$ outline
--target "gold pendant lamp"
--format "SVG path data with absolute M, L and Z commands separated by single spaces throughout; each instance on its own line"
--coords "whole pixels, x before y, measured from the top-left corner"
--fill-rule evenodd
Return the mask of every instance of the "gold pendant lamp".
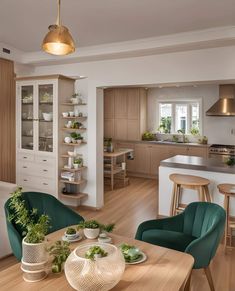
M 46 52 L 53 55 L 58 55 L 60 56 L 67 55 L 74 52 L 75 50 L 75 46 L 74 41 L 67 27 L 61 25 L 61 21 L 60 10 L 61 0 L 58 0 L 58 12 L 57 17 L 56 24 L 48 26 L 49 31 L 45 37 L 42 44 L 42 49 Z

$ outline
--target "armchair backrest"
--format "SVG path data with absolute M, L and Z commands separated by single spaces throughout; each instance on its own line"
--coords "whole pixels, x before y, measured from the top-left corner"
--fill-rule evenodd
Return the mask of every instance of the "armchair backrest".
M 193 202 L 186 207 L 184 214 L 184 227 L 183 232 L 186 234 L 191 235 L 197 238 L 187 247 L 186 252 L 190 253 L 194 256 L 195 262 L 194 268 L 198 268 L 205 267 L 209 265 L 210 261 L 214 256 L 223 234 L 225 224 L 226 214 L 224 209 L 220 206 L 216 204 L 207 202 Z
M 210 229 L 214 228 L 215 230 L 219 230 L 218 227 L 221 223 L 221 221 L 224 222 L 225 220 L 226 215 L 224 209 L 218 205 L 213 203 L 203 202 L 193 202 L 186 207 L 184 215 L 184 227 L 183 232 L 186 234 L 191 235 L 198 238 L 206 234 Z

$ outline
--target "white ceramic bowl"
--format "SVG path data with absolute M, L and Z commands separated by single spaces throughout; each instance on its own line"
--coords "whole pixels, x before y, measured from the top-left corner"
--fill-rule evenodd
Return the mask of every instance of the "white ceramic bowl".
M 64 117 L 68 117 L 69 115 L 69 113 L 67 112 L 63 112 L 62 115 Z
M 47 121 L 52 121 L 53 116 L 52 112 L 48 113 L 42 113 L 43 117 L 44 120 Z
M 64 233 L 65 237 L 69 240 L 72 240 L 76 238 L 77 238 L 78 234 L 78 232 L 77 232 L 74 234 L 67 234 L 66 232 Z
M 65 137 L 64 139 L 65 143 L 71 143 L 71 138 L 69 137 Z
M 72 151 L 68 151 L 68 155 L 71 157 L 76 157 L 77 155 L 77 153 Z

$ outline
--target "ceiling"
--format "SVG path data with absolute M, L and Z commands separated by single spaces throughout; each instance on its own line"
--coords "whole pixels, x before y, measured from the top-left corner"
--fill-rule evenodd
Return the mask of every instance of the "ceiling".
M 76 42 L 76 46 L 80 47 L 145 38 L 196 30 L 225 26 L 235 25 L 235 0 L 229 0 L 140 0 L 62 0 L 62 21 L 64 25 L 68 26 Z M 39 51 L 42 40 L 47 31 L 47 27 L 55 22 L 56 16 L 56 6 L 57 0 L 0 0 L 0 41 L 26 52 Z

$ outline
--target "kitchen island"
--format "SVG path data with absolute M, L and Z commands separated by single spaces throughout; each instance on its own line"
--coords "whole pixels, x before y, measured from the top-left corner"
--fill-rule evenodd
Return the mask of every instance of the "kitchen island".
M 224 163 L 216 159 L 208 158 L 204 158 L 192 156 L 177 155 L 175 156 L 161 161 L 159 169 L 159 208 L 158 215 L 169 216 L 173 184 L 169 179 L 169 175 L 173 173 L 181 174 L 194 175 L 209 179 L 211 182 L 209 186 L 209 190 L 212 196 L 213 202 L 223 206 L 224 195 L 220 194 L 217 188 L 217 185 L 223 183 L 235 183 L 235 166 L 228 166 Z M 181 201 L 184 205 L 194 201 L 198 201 L 198 197 L 196 191 L 185 189 L 182 195 Z M 235 201 L 231 200 L 230 213 L 235 217 Z

